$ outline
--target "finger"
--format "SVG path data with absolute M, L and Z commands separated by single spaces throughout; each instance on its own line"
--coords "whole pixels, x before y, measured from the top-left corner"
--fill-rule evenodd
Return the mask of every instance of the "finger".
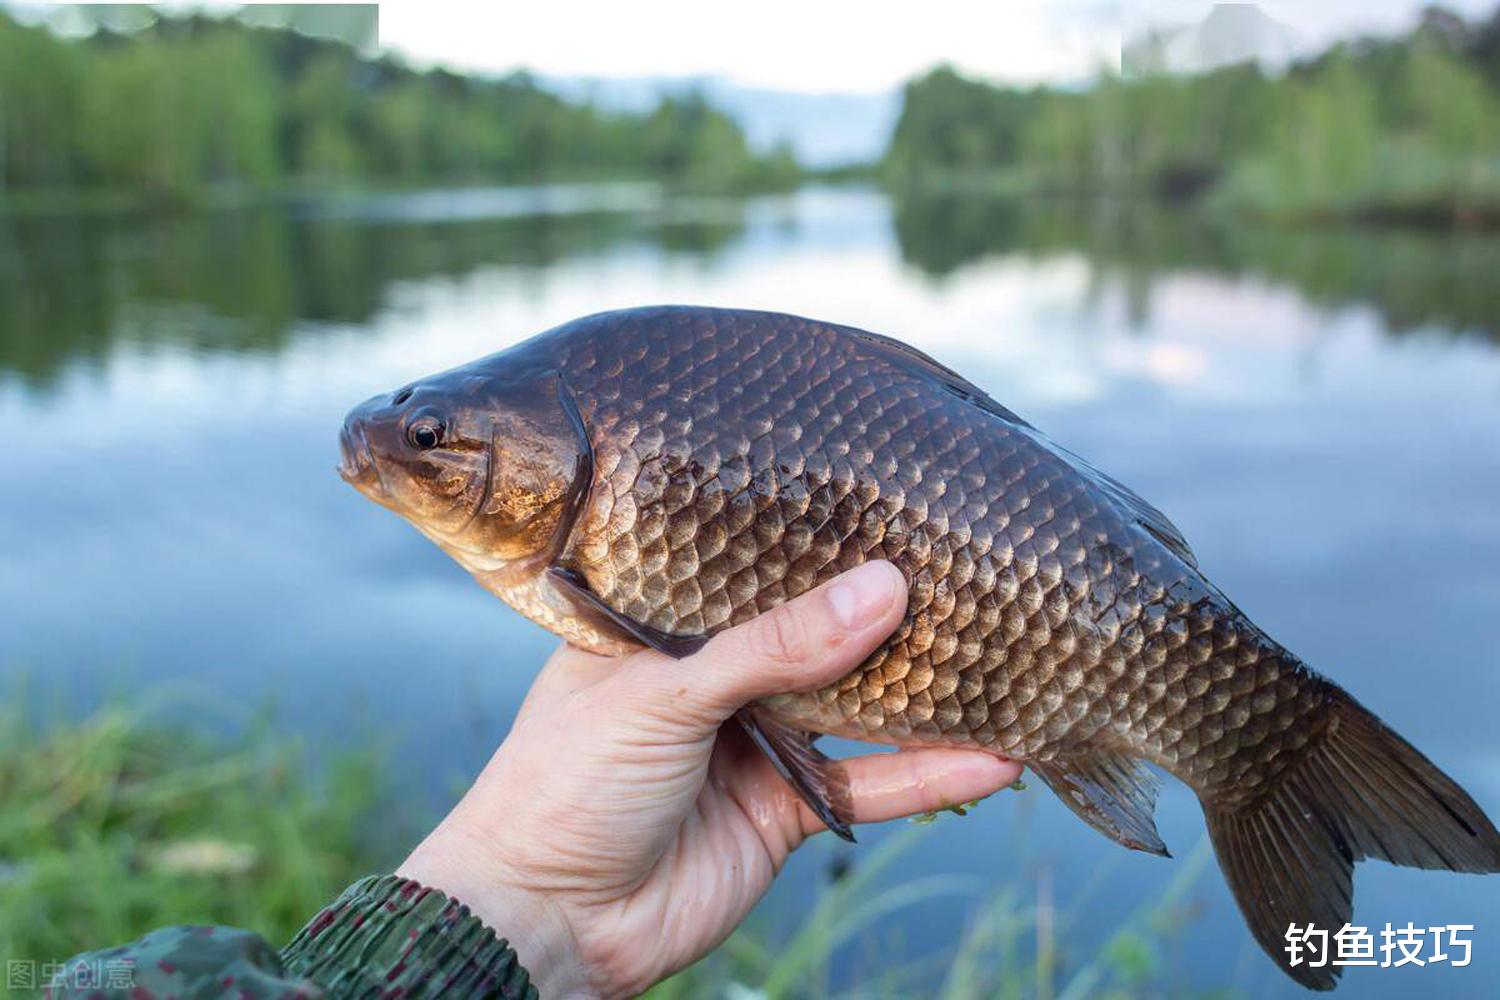
M 680 718 L 708 734 L 743 705 L 769 695 L 816 688 L 842 677 L 859 664 L 894 630 L 905 610 L 908 589 L 902 573 L 887 561 L 873 561 L 862 565 L 789 602 L 714 637 L 702 650 L 678 662 L 656 657 L 642 658 L 630 665 L 625 680 L 645 699 L 675 705 Z
M 872 823 L 948 807 L 983 798 L 1014 783 L 1022 771 L 1022 765 L 984 751 L 944 748 L 917 748 L 845 759 L 838 764 L 846 770 L 855 823 Z M 734 802 L 740 815 L 750 822 L 778 864 L 806 838 L 827 828 L 752 744 L 734 729 L 725 729 L 718 742 L 712 779 L 718 790 Z
M 1023 765 L 982 751 L 941 748 L 924 748 L 845 759 L 842 763 L 847 772 L 856 823 L 873 823 L 949 807 L 984 798 L 1014 783 L 1023 770 Z M 803 837 L 825 830 L 825 824 L 794 794 L 787 799 L 798 811 Z

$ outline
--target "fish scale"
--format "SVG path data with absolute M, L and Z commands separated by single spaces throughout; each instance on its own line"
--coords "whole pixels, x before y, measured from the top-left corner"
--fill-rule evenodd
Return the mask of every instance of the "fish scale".
M 811 745 L 823 733 L 907 746 L 968 747 L 1024 760 L 1080 818 L 1124 846 L 1166 854 L 1154 824 L 1154 763 L 1198 794 L 1221 866 L 1256 940 L 1286 972 L 1310 988 L 1332 988 L 1341 967 L 1289 966 L 1280 944 L 1290 922 L 1336 930 L 1352 916 L 1352 865 L 1366 856 L 1418 867 L 1484 872 L 1500 869 L 1500 833 L 1465 791 L 1353 699 L 1267 636 L 1205 578 L 1181 534 L 1159 511 L 952 372 L 899 342 L 854 329 L 781 314 L 685 306 L 600 313 L 548 331 L 510 350 L 371 399 L 351 413 L 343 432 L 344 476 L 375 500 L 404 514 L 515 609 L 580 646 L 609 655 L 646 645 L 673 656 L 690 655 L 713 634 L 761 615 L 872 558 L 894 562 L 909 585 L 907 611 L 897 630 L 852 673 L 817 690 L 776 696 L 741 710 L 738 719 L 795 790 L 830 828 L 847 837 L 853 809 L 843 771 Z
M 1249 624 L 1227 603 L 1206 613 L 1189 598 L 1196 574 L 1091 496 L 1087 482 L 1027 434 L 949 394 L 933 394 L 919 377 L 859 352 L 837 327 L 734 316 L 665 328 L 644 315 L 603 337 L 566 341 L 559 362 L 591 433 L 600 474 L 575 530 L 576 562 L 603 601 L 663 632 L 693 634 L 739 624 L 869 558 L 891 559 L 913 582 L 907 619 L 889 643 L 847 678 L 813 693 L 775 698 L 770 706 L 786 722 L 862 740 L 981 746 L 1024 758 L 1045 758 L 1107 730 L 1199 787 L 1224 779 L 1252 784 L 1275 772 L 1276 755 L 1252 750 L 1302 718 L 1310 705 L 1300 664 L 1261 636 L 1257 659 L 1270 665 L 1253 713 L 1270 720 L 1249 730 L 1217 723 L 1228 702 L 1213 677 L 1215 659 L 1232 655 Z M 1162 671 L 1207 674 L 1198 711 L 1181 680 L 1175 689 L 1147 677 Z M 1116 683 L 1091 690 L 1084 680 L 1094 668 L 1113 662 Z M 1088 539 L 1113 539 L 1112 559 L 1090 561 Z M 1193 617 L 1209 641 L 1190 647 L 1185 640 Z M 1168 715 L 1183 715 L 1170 740 L 1161 738 Z M 668 422 L 666 413 L 690 400 L 689 413 Z M 1233 768 L 1228 761 L 1244 750 L 1250 763 Z M 650 357 L 649 378 L 641 380 L 637 366 Z

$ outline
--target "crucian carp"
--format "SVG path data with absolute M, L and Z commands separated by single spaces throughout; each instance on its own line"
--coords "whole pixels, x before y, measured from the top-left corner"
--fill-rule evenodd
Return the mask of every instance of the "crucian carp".
M 1258 943 L 1299 983 L 1331 989 L 1339 967 L 1290 966 L 1281 948 L 1289 923 L 1339 929 L 1352 917 L 1352 868 L 1365 857 L 1426 869 L 1500 871 L 1500 833 L 1465 791 L 1352 697 L 1268 636 L 1207 579 L 1183 536 L 1167 517 L 1122 484 L 1066 450 L 952 370 L 891 338 L 789 315 L 685 306 L 604 312 L 554 328 L 508 350 L 372 398 L 351 412 L 342 431 L 343 477 L 372 499 L 405 517 L 515 610 L 578 646 L 609 655 L 645 646 L 680 658 L 713 636 L 872 558 L 891 560 L 910 583 L 908 613 L 887 643 L 844 679 L 815 692 L 777 696 L 747 707 L 738 717 L 792 785 L 833 831 L 849 838 L 849 802 L 840 767 L 813 746 L 818 733 L 893 744 L 976 748 L 1024 762 L 1084 821 L 1128 848 L 1166 855 L 1153 821 L 1156 766 L 1197 793 L 1221 868 Z

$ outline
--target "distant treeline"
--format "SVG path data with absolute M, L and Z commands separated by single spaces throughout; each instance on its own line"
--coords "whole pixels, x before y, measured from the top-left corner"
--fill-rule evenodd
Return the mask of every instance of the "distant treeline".
M 1430 9 L 1407 37 L 1347 42 L 1275 76 L 1247 63 L 1195 76 L 1104 77 L 1085 90 L 1008 89 L 965 78 L 945 67 L 907 85 L 902 113 L 882 169 L 897 190 L 978 187 L 1068 193 L 1145 194 L 1184 199 L 1202 195 L 1268 215 L 1303 218 L 1356 217 L 1438 224 L 1457 222 L 1500 223 L 1500 11 L 1480 24 L 1437 9 Z
M 794 185 L 801 172 L 789 151 L 757 156 L 734 120 L 694 94 L 663 98 L 654 110 L 641 114 L 613 112 L 563 100 L 522 74 L 494 79 L 413 70 L 391 59 L 367 59 L 347 45 L 282 29 L 255 27 L 230 18 L 162 17 L 149 27 L 126 34 L 103 29 L 81 39 L 64 40 L 45 28 L 20 24 L 0 9 L 0 194 L 31 189 L 118 189 L 177 198 L 219 188 L 247 189 L 295 184 L 388 185 L 651 178 L 690 188 L 753 189 Z

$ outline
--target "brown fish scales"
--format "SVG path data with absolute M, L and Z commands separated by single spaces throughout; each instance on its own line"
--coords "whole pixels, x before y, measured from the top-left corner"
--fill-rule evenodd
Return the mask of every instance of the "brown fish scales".
M 1026 762 L 1085 821 L 1127 847 L 1167 854 L 1153 823 L 1155 783 L 1146 761 L 1179 778 L 1199 795 L 1222 868 L 1256 939 L 1289 974 L 1311 988 L 1331 988 L 1340 967 L 1286 966 L 1283 937 L 1292 922 L 1338 930 L 1352 915 L 1352 864 L 1368 856 L 1410 866 L 1480 872 L 1500 870 L 1500 833 L 1464 791 L 1354 700 L 1263 633 L 1202 575 L 1187 542 L 1163 514 L 943 366 L 891 338 L 782 314 L 669 306 L 599 314 L 560 327 L 496 355 L 370 400 L 352 413 L 343 433 L 346 479 L 408 518 L 515 609 L 579 646 L 606 654 L 646 645 L 676 656 L 870 558 L 892 560 L 911 584 L 907 615 L 887 643 L 847 678 L 815 692 L 772 697 L 739 717 L 789 781 L 833 829 L 848 837 L 849 809 L 840 769 L 811 746 L 818 733 L 904 745 L 975 747 Z

